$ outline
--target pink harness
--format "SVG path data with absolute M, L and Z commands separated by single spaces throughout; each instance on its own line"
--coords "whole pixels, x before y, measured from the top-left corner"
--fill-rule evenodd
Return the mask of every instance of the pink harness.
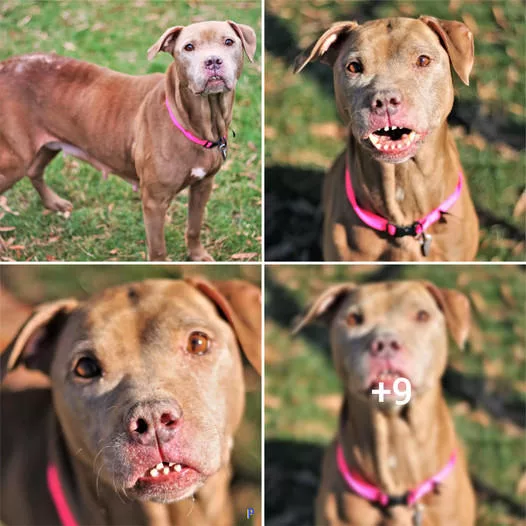
M 227 137 L 221 137 L 218 141 L 214 142 L 198 138 L 191 133 L 187 130 L 179 123 L 171 109 L 167 98 L 165 98 L 165 104 L 172 122 L 183 134 L 186 138 L 192 142 L 201 146 L 207 149 L 218 147 L 224 159 L 226 159 L 227 151 Z
M 346 462 L 342 446 L 338 442 L 337 449 L 337 463 L 340 473 L 350 487 L 355 493 L 369 501 L 379 503 L 382 507 L 387 508 L 391 506 L 400 505 L 411 506 L 419 501 L 422 497 L 435 489 L 450 473 L 454 467 L 457 459 L 457 454 L 454 450 L 447 464 L 436 474 L 412 490 L 408 490 L 404 495 L 398 496 L 394 496 L 384 493 L 377 487 L 367 482 L 356 473 L 351 471 Z
M 458 182 L 455 191 L 443 202 L 439 206 L 424 217 L 408 226 L 398 226 L 391 223 L 386 219 L 362 208 L 357 204 L 356 197 L 352 185 L 348 159 L 346 159 L 345 172 L 345 182 L 347 197 L 355 212 L 364 223 L 375 230 L 384 232 L 393 237 L 400 237 L 409 236 L 416 237 L 421 235 L 424 255 L 427 256 L 429 245 L 425 246 L 426 237 L 425 230 L 440 219 L 444 213 L 448 211 L 459 198 L 463 184 L 463 175 L 461 171 L 459 173 Z M 427 236 L 429 243 L 431 236 Z
M 61 522 L 62 526 L 79 526 L 68 504 L 61 485 L 57 469 L 54 463 L 50 462 L 47 467 L 47 481 L 48 489 L 53 501 L 56 510 Z

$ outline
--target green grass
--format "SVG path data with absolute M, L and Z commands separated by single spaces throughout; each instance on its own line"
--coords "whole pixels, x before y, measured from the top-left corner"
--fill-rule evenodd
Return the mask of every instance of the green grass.
M 444 2 L 419 0 L 413 1 L 352 2 L 340 0 L 317 2 L 312 6 L 300 1 L 269 0 L 265 6 L 273 18 L 279 18 L 283 31 L 287 30 L 299 49 L 307 47 L 334 21 L 352 19 L 364 11 L 370 14 L 364 19 L 394 16 L 417 16 L 425 14 L 451 20 L 462 20 L 470 26 L 475 35 L 475 65 L 468 88 L 455 78 L 456 99 L 461 109 L 462 118 L 475 125 L 470 131 L 458 125 L 454 130 L 463 166 L 469 182 L 472 196 L 478 209 L 493 213 L 482 229 L 478 260 L 485 261 L 526 259 L 524 240 L 512 238 L 504 223 L 524 231 L 524 216 L 513 217 L 514 208 L 523 190 L 526 159 L 520 133 L 526 124 L 524 105 L 524 78 L 526 35 L 523 3 L 519 1 Z M 300 75 L 293 75 L 291 67 L 292 59 L 290 42 L 284 39 L 289 46 L 273 41 L 268 47 L 273 50 L 279 47 L 279 52 L 267 52 L 265 58 L 266 83 L 265 90 L 266 166 L 290 165 L 296 168 L 327 170 L 344 146 L 344 129 L 336 110 L 331 85 L 329 67 L 319 64 L 309 65 Z M 490 139 L 482 137 L 481 130 L 497 137 Z M 326 75 L 322 84 L 318 77 L 324 70 Z M 504 132 L 495 134 L 497 124 Z
M 216 260 L 256 260 L 260 259 L 261 225 L 261 161 L 260 157 L 261 133 L 261 38 L 260 3 L 256 1 L 195 2 L 160 2 L 112 0 L 100 2 L 48 2 L 10 1 L 0 4 L 0 60 L 13 55 L 36 51 L 55 52 L 88 61 L 130 74 L 145 74 L 165 71 L 171 60 L 165 53 L 148 63 L 145 53 L 167 27 L 210 19 L 230 19 L 253 26 L 258 36 L 258 47 L 253 65 L 247 59 L 238 85 L 231 129 L 235 130 L 236 138 L 229 137 L 229 158 L 216 177 L 202 233 L 204 245 Z M 139 261 L 146 259 L 146 242 L 139 194 L 125 181 L 114 175 L 104 182 L 100 173 L 86 164 L 60 154 L 46 169 L 46 182 L 61 196 L 72 202 L 74 209 L 70 219 L 46 211 L 27 177 L 5 193 L 8 206 L 17 216 L 0 208 L 3 242 L 0 254 L 4 260 L 44 261 L 49 260 L 90 261 L 106 260 Z M 186 258 L 184 235 L 187 213 L 187 190 L 175 198 L 168 212 L 166 239 L 169 259 L 183 262 Z
M 273 265 L 266 268 L 266 366 L 265 387 L 266 393 L 265 428 L 266 438 L 313 442 L 325 446 L 337 430 L 337 414 L 341 386 L 328 353 L 313 342 L 326 340 L 327 329 L 319 323 L 292 339 L 290 335 L 290 324 L 283 320 L 302 313 L 318 294 L 332 283 L 346 281 L 361 283 L 380 270 L 381 266 L 313 266 Z M 398 266 L 398 279 L 428 279 L 442 287 L 455 288 L 469 296 L 472 306 L 472 331 L 464 352 L 450 344 L 449 365 L 467 377 L 483 377 L 486 391 L 501 399 L 526 404 L 526 383 L 523 378 L 526 365 L 524 325 L 526 294 L 524 286 L 524 270 L 516 266 L 421 266 Z M 482 407 L 470 407 L 461 399 L 449 397 L 448 401 L 458 432 L 466 446 L 471 473 L 516 502 L 525 500 L 516 492 L 523 468 L 525 430 L 503 418 L 494 418 Z M 500 505 L 490 504 L 479 498 L 477 526 L 516 525 L 522 524 L 516 517 L 507 517 Z M 305 337 L 308 331 L 312 338 Z

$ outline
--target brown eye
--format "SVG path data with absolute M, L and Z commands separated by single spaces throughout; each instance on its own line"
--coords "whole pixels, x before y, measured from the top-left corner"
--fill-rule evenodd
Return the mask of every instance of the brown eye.
M 232 39 L 228 38 L 227 38 L 224 43 L 225 43 L 226 46 L 231 46 L 235 43 L 234 42 Z
M 430 319 L 430 315 L 428 311 L 424 310 L 420 310 L 417 312 L 416 319 L 419 322 L 426 322 Z
M 102 370 L 99 363 L 95 358 L 84 356 L 77 361 L 73 370 L 74 373 L 77 377 L 85 379 L 91 379 L 102 376 Z
M 193 44 L 189 43 L 184 46 L 184 50 L 190 52 L 194 50 L 195 49 Z
M 190 335 L 188 339 L 187 346 L 187 351 L 192 354 L 200 355 L 206 353 L 210 348 L 211 343 L 208 335 L 202 332 L 198 331 L 193 331 Z
M 357 312 L 353 312 L 347 315 L 346 322 L 349 327 L 354 327 L 358 326 L 362 324 L 364 319 L 363 314 Z
M 363 68 L 362 64 L 358 61 L 351 61 L 347 66 L 347 70 L 352 73 L 354 74 L 363 72 Z
M 425 55 L 420 55 L 417 60 L 417 65 L 420 67 L 427 67 L 430 63 L 431 61 L 430 57 L 429 57 Z

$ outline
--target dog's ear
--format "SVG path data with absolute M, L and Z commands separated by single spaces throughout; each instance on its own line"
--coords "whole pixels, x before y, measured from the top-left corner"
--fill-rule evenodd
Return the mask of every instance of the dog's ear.
M 194 287 L 211 300 L 221 312 L 232 327 L 242 350 L 253 367 L 261 375 L 262 368 L 261 345 L 261 294 L 258 287 L 240 280 L 234 280 L 222 282 L 217 281 L 213 283 L 199 277 L 189 277 L 184 280 Z
M 314 320 L 319 320 L 330 323 L 338 307 L 347 294 L 357 289 L 357 285 L 353 283 L 347 283 L 332 286 L 323 292 L 308 309 L 307 311 L 295 325 L 291 334 L 297 334 L 301 329 Z
M 310 62 L 317 59 L 326 64 L 333 66 L 339 51 L 339 48 L 345 37 L 349 32 L 359 25 L 356 21 L 347 21 L 345 22 L 338 22 L 334 24 L 327 30 L 314 42 L 299 55 L 296 58 L 294 62 L 294 73 L 298 73 Z
M 25 365 L 28 369 L 38 369 L 48 375 L 53 357 L 53 347 L 60 332 L 68 316 L 79 304 L 76 299 L 64 299 L 40 305 L 22 326 L 18 333 L 0 357 L 0 368 L 1 380 L 10 371 L 21 365 Z
M 151 60 L 161 51 L 173 54 L 174 49 L 176 40 L 184 26 L 173 26 L 165 31 L 161 37 L 148 49 L 148 60 Z
M 434 17 L 424 15 L 418 18 L 431 28 L 439 37 L 443 46 L 446 50 L 448 54 L 453 67 L 464 84 L 469 85 L 469 78 L 474 62 L 474 40 L 473 35 L 467 26 L 461 22 L 444 20 L 438 19 Z
M 234 22 L 229 20 L 227 22 L 237 34 L 241 40 L 242 46 L 250 62 L 253 62 L 253 58 L 256 50 L 256 33 L 250 26 L 242 24 L 238 24 Z
M 424 285 L 434 298 L 440 309 L 444 314 L 447 326 L 453 339 L 460 349 L 463 349 L 469 335 L 471 320 L 470 304 L 468 298 L 462 293 L 452 289 L 439 288 L 429 282 L 424 282 Z

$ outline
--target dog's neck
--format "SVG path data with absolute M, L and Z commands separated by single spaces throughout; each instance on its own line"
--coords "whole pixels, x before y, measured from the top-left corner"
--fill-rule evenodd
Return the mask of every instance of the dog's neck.
M 405 162 L 397 164 L 381 162 L 372 158 L 369 152 L 364 150 L 351 132 L 348 141 L 351 179 L 358 203 L 361 207 L 380 215 L 396 225 L 409 225 L 423 217 L 439 205 L 453 192 L 458 181 L 458 167 L 452 158 L 442 155 L 441 152 L 447 151 L 446 144 L 453 141 L 445 121 L 440 127 L 426 138 L 415 157 Z
M 412 400 L 409 405 L 400 410 L 390 412 L 377 409 L 370 401 L 347 394 L 341 410 L 339 436 L 349 468 L 356 471 L 383 491 L 392 495 L 399 495 L 421 483 L 439 471 L 447 462 L 455 446 L 454 430 L 441 393 L 441 389 L 438 387 Z
M 228 135 L 228 129 L 232 119 L 233 103 L 235 95 L 235 90 L 209 95 L 196 95 L 179 81 L 174 63 L 168 69 L 165 79 L 165 91 L 172 110 L 180 124 L 198 138 L 214 142 Z

